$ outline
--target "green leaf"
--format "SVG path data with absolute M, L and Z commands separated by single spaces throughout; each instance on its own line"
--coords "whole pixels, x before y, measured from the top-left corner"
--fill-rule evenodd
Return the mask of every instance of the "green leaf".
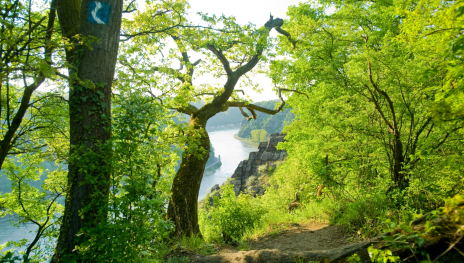
M 392 237 L 388 236 L 382 236 L 382 238 L 386 241 L 394 241 Z
M 411 234 L 413 234 L 416 232 L 412 230 L 409 226 L 405 225 L 400 225 L 401 228 Z

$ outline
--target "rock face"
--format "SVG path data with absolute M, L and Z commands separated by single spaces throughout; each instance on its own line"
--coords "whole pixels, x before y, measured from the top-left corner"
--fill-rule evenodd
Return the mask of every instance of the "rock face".
M 253 191 L 254 195 L 259 194 L 263 194 L 264 190 L 261 186 L 261 182 L 259 178 L 262 172 L 263 168 L 268 171 L 276 168 L 277 164 L 276 162 L 285 160 L 288 155 L 285 150 L 277 150 L 276 147 L 279 142 L 284 142 L 285 133 L 271 133 L 267 142 L 261 142 L 258 147 L 259 151 L 250 153 L 248 160 L 241 161 L 234 173 L 230 182 L 234 187 L 235 194 L 238 195 L 246 190 L 249 192 Z

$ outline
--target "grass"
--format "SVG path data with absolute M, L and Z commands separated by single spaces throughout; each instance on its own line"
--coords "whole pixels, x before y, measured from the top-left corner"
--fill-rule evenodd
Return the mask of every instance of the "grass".
M 245 233 L 240 241 L 240 244 L 248 242 L 250 240 L 256 239 L 263 236 L 274 236 L 279 234 L 283 231 L 290 228 L 293 225 L 298 224 L 321 223 L 328 223 L 330 218 L 327 208 L 332 206 L 331 201 L 327 200 L 308 205 L 304 206 L 299 209 L 292 211 L 292 213 L 288 213 L 285 209 L 273 209 L 271 208 L 267 209 L 267 213 L 262 217 L 258 225 L 257 223 L 252 230 L 245 232 Z
M 217 251 L 214 244 L 210 244 L 205 242 L 204 239 L 201 238 L 197 236 L 192 236 L 188 237 L 184 236 L 180 238 L 175 243 L 172 250 L 184 250 L 193 252 L 197 254 L 206 255 L 210 255 L 216 253 Z
M 262 236 L 271 235 L 278 235 L 284 230 L 289 228 L 293 224 L 326 223 L 330 225 L 338 225 L 344 227 L 349 233 L 353 233 L 358 238 L 365 239 L 382 233 L 388 227 L 385 222 L 407 223 L 418 215 L 412 215 L 410 211 L 401 211 L 391 207 L 389 203 L 381 193 L 372 195 L 367 194 L 361 198 L 356 199 L 354 202 L 338 202 L 331 198 L 327 197 L 321 200 L 315 199 L 302 203 L 301 207 L 289 213 L 284 209 L 275 209 L 275 206 L 271 206 L 266 209 L 267 213 L 262 216 L 259 223 L 251 230 L 246 232 L 240 242 L 245 242 Z
M 344 227 L 348 233 L 353 233 L 353 239 L 362 240 L 382 233 L 387 228 L 389 223 L 406 223 L 415 218 L 415 212 L 410 209 L 397 207 L 388 200 L 385 192 L 372 190 L 361 195 L 348 194 L 348 193 L 327 192 L 322 199 L 315 197 L 313 192 L 300 187 L 286 186 L 287 180 L 276 181 L 279 187 L 269 187 L 263 196 L 253 198 L 229 197 L 229 201 L 222 204 L 217 203 L 219 211 L 223 211 L 223 217 L 228 219 L 232 215 L 236 223 L 239 218 L 248 220 L 247 229 L 240 233 L 240 238 L 234 240 L 235 249 L 244 250 L 249 250 L 249 242 L 263 236 L 272 236 L 280 234 L 284 230 L 288 229 L 294 224 L 325 223 Z M 206 220 L 207 216 L 203 214 L 203 224 L 202 228 L 208 232 L 216 231 L 214 237 L 209 240 L 211 246 L 217 250 L 226 245 L 220 233 L 229 226 L 227 219 L 222 221 L 212 215 L 215 220 Z M 286 210 L 287 204 L 295 197 L 294 190 L 303 189 L 299 194 L 301 206 L 290 213 Z M 193 240 L 191 245 L 184 245 L 194 251 L 196 250 L 200 253 L 212 253 L 200 251 L 208 251 L 207 246 L 196 244 Z M 258 213 L 260 216 L 242 216 L 246 213 Z M 247 181 L 248 185 L 257 178 L 252 177 Z M 237 206 L 243 208 L 234 210 Z
M 186 263 L 190 262 L 190 258 L 188 257 L 180 257 L 174 256 L 170 258 L 165 261 L 167 263 Z

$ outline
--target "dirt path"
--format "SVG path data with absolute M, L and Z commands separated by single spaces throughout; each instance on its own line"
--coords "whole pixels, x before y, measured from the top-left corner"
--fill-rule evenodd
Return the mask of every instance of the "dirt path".
M 343 247 L 350 244 L 347 239 L 348 236 L 337 226 L 329 226 L 326 224 L 317 223 L 313 224 L 294 224 L 277 234 L 260 237 L 249 242 L 250 251 L 239 251 L 231 247 L 222 249 L 218 254 L 207 256 L 193 256 L 191 262 L 248 262 L 261 262 L 265 263 L 269 262 L 306 262 L 305 258 L 324 258 L 328 251 L 335 250 L 343 250 Z M 303 261 L 296 261 L 299 259 L 303 259 Z
M 326 224 L 294 224 L 279 234 L 274 236 L 267 236 L 261 237 L 249 243 L 252 250 L 271 249 L 279 249 L 283 251 L 309 251 L 330 249 L 347 245 L 346 236 L 340 227 L 336 226 L 329 226 Z

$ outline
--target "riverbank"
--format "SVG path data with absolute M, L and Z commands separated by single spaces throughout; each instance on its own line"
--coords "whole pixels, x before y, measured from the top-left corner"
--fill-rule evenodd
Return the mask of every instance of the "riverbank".
M 220 157 L 222 165 L 213 171 L 213 173 L 205 173 L 200 187 L 199 200 L 203 199 L 206 196 L 207 190 L 217 184 L 221 185 L 223 183 L 232 176 L 240 162 L 249 156 L 249 153 L 258 150 L 257 146 L 248 142 L 233 139 L 234 134 L 238 134 L 239 130 L 238 128 L 234 129 L 224 130 L 209 132 L 209 136 L 212 144 L 215 149 L 215 154 Z
M 218 160 L 219 161 L 217 161 L 213 164 L 206 167 L 204 173 L 204 175 L 209 175 L 214 173 L 217 169 L 221 167 L 222 163 L 220 159 L 220 156 Z
M 252 144 L 257 147 L 259 146 L 259 143 L 257 143 L 253 141 L 250 139 L 242 138 L 237 135 L 239 134 L 234 134 L 234 137 L 235 139 L 245 141 L 251 144 Z

